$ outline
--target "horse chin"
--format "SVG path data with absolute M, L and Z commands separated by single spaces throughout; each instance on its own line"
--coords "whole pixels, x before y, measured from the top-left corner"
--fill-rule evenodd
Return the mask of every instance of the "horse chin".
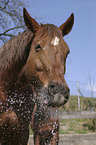
M 69 98 L 69 94 L 64 95 L 59 93 L 58 93 L 54 95 L 54 99 L 52 101 L 52 106 L 57 107 L 64 106 L 62 105 L 66 104 L 66 102 L 67 102 Z

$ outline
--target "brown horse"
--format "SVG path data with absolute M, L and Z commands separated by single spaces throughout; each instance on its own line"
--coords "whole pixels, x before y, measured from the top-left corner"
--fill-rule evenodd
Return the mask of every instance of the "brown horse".
M 29 134 L 29 127 L 30 121 L 34 134 L 34 145 L 43 145 L 51 143 L 51 145 L 55 145 L 58 144 L 58 119 L 56 119 L 52 113 L 55 107 L 59 107 L 65 104 L 69 98 L 69 89 L 64 79 L 66 58 L 69 52 L 69 48 L 63 39 L 63 36 L 68 34 L 71 30 L 74 20 L 74 15 L 72 14 L 65 23 L 60 26 L 59 28 L 51 24 L 39 25 L 28 13 L 24 7 L 23 14 L 25 23 L 28 29 L 22 33 L 10 40 L 4 45 L 0 49 L 0 143 L 10 145 L 27 145 Z

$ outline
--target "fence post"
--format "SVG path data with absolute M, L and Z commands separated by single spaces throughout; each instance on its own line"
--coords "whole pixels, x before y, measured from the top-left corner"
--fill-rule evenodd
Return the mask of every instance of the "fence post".
M 79 81 L 77 81 L 77 85 L 78 97 L 78 109 L 80 112 L 80 102 L 79 89 Z

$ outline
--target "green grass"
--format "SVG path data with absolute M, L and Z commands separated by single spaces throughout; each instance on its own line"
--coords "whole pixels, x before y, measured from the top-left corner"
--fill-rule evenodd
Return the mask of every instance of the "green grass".
M 96 132 L 96 124 L 93 125 L 93 119 L 72 119 L 68 120 L 64 120 L 60 122 L 60 131 L 59 129 L 60 133 L 61 134 L 86 134 Z M 94 121 L 96 122 L 95 118 Z
M 64 120 L 60 122 L 60 134 L 84 134 L 96 132 L 96 119 L 71 119 L 69 120 Z M 96 111 L 96 98 L 86 97 L 84 97 L 80 96 L 80 110 L 83 111 L 81 110 L 85 111 L 83 110 L 87 111 L 92 110 Z M 61 111 L 78 111 L 78 96 L 70 96 L 70 98 L 68 102 L 62 107 L 58 110 Z
M 96 111 L 96 98 L 86 97 L 84 97 L 80 96 L 80 109 L 83 110 L 92 110 Z M 78 111 L 78 96 L 70 96 L 69 100 L 64 106 L 60 108 L 60 110 L 65 111 Z

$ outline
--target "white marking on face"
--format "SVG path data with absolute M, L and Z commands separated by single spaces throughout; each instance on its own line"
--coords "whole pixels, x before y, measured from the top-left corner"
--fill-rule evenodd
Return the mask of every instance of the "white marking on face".
M 54 39 L 53 37 L 53 40 L 51 42 L 52 45 L 57 46 L 59 43 L 59 39 L 56 35 Z

